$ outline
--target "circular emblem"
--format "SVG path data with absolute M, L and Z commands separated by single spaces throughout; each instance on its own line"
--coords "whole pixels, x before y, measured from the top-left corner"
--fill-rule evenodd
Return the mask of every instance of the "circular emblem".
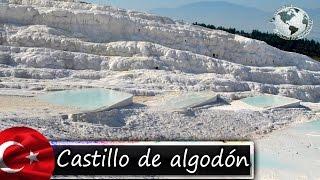
M 313 24 L 313 22 L 307 13 L 303 10 L 301 8 L 295 7 L 291 5 L 292 6 L 285 6 L 276 11 L 271 21 L 275 26 L 274 32 L 279 36 L 284 39 L 289 40 L 296 40 L 304 38 L 309 34 L 312 28 Z
M 21 180 L 29 180 L 33 179 L 42 180 L 49 180 L 53 174 L 55 163 L 54 153 L 52 148 L 48 140 L 41 134 L 35 130 L 29 128 L 23 127 L 14 127 L 0 132 L 0 179 Z

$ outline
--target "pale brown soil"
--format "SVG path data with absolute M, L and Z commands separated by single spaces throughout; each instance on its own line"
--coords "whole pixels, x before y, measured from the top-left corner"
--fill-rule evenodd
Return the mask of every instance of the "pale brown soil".
M 76 109 L 72 108 L 68 108 L 60 106 L 53 105 L 43 102 L 39 100 L 34 97 L 9 96 L 6 96 L 0 95 L 0 117 L 12 117 L 21 116 L 21 115 L 25 117 L 46 116 L 53 116 L 67 114 L 65 115 L 70 114 L 76 110 Z

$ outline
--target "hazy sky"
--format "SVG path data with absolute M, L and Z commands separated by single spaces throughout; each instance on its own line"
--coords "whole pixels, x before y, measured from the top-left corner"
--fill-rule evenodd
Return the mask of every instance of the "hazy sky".
M 160 8 L 176 7 L 179 6 L 195 2 L 206 1 L 224 1 L 233 3 L 257 8 L 261 10 L 268 11 L 274 11 L 283 5 L 287 5 L 292 4 L 302 8 L 320 8 L 320 0 L 85 0 L 94 3 L 102 3 L 111 5 L 122 8 L 140 10 L 147 11 L 151 9 Z

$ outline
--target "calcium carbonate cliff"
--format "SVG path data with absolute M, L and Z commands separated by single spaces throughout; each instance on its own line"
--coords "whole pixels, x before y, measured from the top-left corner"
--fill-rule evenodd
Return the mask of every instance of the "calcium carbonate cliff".
M 263 42 L 220 31 L 207 29 L 174 21 L 168 18 L 110 7 L 77 2 L 45 0 L 9 0 L 7 4 L 0 5 L 0 77 L 4 77 L 0 84 L 0 88 L 22 88 L 43 87 L 59 82 L 61 86 L 83 84 L 87 84 L 126 90 L 136 93 L 144 94 L 175 90 L 191 90 L 195 91 L 208 90 L 219 92 L 255 91 L 259 92 L 285 95 L 303 100 L 316 102 L 320 100 L 320 63 L 306 56 L 295 53 L 282 51 L 270 46 Z M 28 79 L 28 83 L 23 83 L 22 79 Z

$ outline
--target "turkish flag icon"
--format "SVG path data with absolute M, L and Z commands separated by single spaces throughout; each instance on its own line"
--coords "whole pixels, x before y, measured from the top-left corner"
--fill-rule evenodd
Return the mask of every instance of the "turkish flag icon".
M 55 165 L 55 159 L 53 149 L 50 144 L 48 140 L 41 134 L 35 130 L 30 128 L 22 127 L 13 127 L 0 132 L 0 180 L 46 180 L 50 179 L 53 173 Z

